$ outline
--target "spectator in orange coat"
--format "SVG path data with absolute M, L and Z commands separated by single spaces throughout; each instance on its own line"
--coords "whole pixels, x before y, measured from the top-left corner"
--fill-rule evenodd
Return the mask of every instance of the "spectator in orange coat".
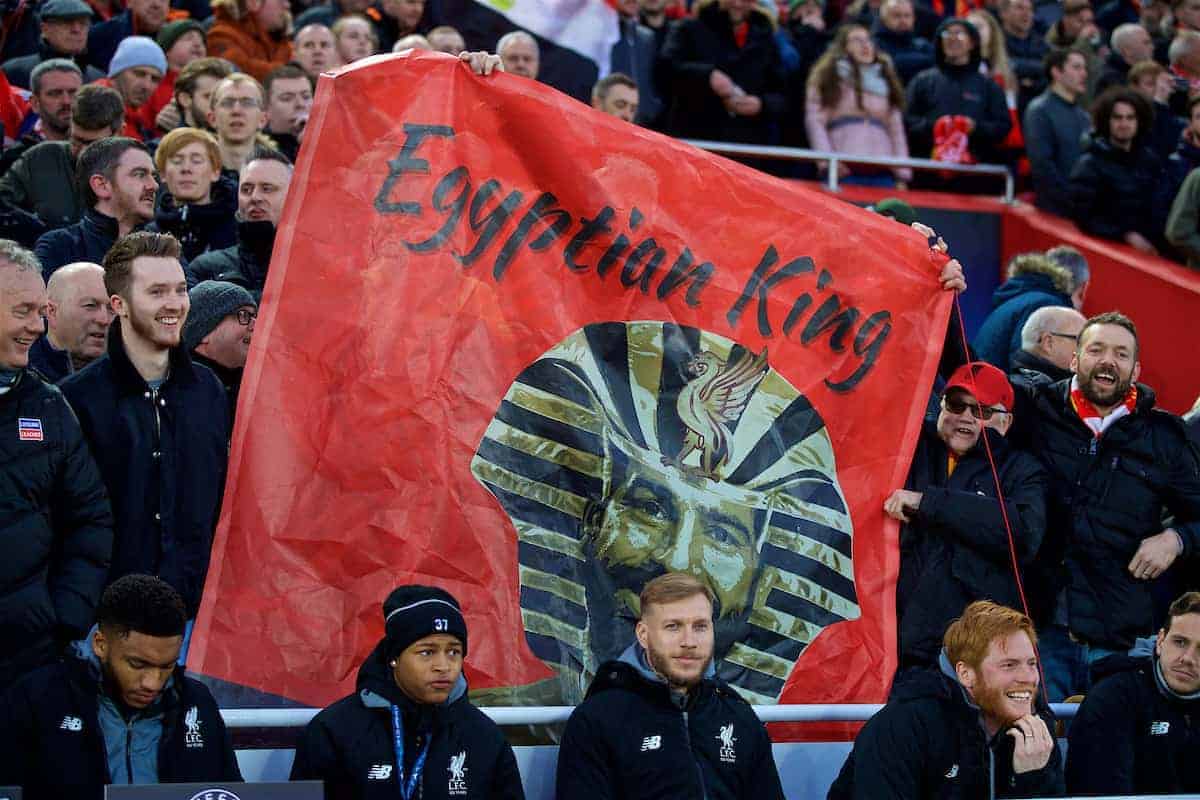
M 271 70 L 290 61 L 292 57 L 292 44 L 288 36 L 290 18 L 286 0 L 214 0 L 213 7 L 215 21 L 208 34 L 208 55 L 229 59 L 244 72 L 262 81 Z

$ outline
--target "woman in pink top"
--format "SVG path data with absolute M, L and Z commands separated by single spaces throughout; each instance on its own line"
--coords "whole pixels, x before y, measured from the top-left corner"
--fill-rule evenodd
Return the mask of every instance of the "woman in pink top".
M 813 68 L 807 86 L 805 123 L 812 149 L 862 155 L 909 157 L 903 118 L 904 92 L 889 56 L 878 51 L 866 27 L 851 24 L 840 29 L 832 43 Z M 903 189 L 911 178 L 911 171 L 904 168 L 890 169 L 866 165 L 841 166 L 840 174 L 850 183 L 891 184 L 893 176 L 897 188 Z

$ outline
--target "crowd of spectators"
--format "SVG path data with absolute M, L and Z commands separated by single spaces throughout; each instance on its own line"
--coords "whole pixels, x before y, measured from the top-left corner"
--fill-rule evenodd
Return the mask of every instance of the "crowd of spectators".
M 0 443 L 7 506 L 0 516 L 0 687 L 45 692 L 49 684 L 85 685 L 101 711 L 132 726 L 173 691 L 223 734 L 206 690 L 170 669 L 185 660 L 219 509 L 237 397 L 279 224 L 321 71 L 378 53 L 418 46 L 471 58 L 464 36 L 422 0 L 355 0 L 308 7 L 263 0 L 46 0 L 5 21 L 0 106 L 6 137 L 0 165 L 0 210 L 20 222 L 0 246 L 0 415 L 18 427 L 18 438 Z M 1200 552 L 1200 459 L 1196 424 L 1156 409 L 1153 388 L 1138 383 L 1141 355 L 1135 322 L 1114 311 L 1087 319 L 1080 313 L 1092 278 L 1080 252 L 1061 247 L 1016 257 L 971 348 L 949 331 L 943 369 L 906 483 L 889 494 L 883 510 L 901 525 L 896 697 L 926 709 L 918 721 L 897 712 L 876 724 L 835 788 L 836 797 L 885 797 L 863 763 L 877 763 L 875 733 L 920 742 L 911 729 L 979 715 L 989 736 L 969 746 L 996 754 L 1006 797 L 1060 792 L 1074 782 L 1090 791 L 1200 791 L 1200 776 L 1186 758 L 1196 735 L 1123 742 L 1129 764 L 1103 782 L 1066 769 L 1047 736 L 1044 703 L 1097 691 L 1107 705 L 1086 707 L 1088 717 L 1119 728 L 1120 693 L 1164 698 L 1172 713 L 1190 714 L 1200 688 L 1200 598 L 1168 603 L 1197 584 L 1193 557 Z M 761 5 L 751 0 L 712 0 L 688 9 L 659 0 L 617 0 L 620 27 L 609 73 L 594 84 L 590 103 L 604 113 L 683 137 L 805 146 L 846 153 L 1009 165 L 1047 211 L 1070 216 L 1088 233 L 1200 262 L 1200 0 L 1116 0 L 1096 10 L 1085 0 L 945 4 L 898 0 Z M 126 764 L 128 782 L 183 776 L 237 776 L 225 747 L 174 762 Z M 941 185 L 971 191 L 978 181 L 893 167 L 841 165 L 843 181 L 882 186 Z M 538 80 L 542 57 L 536 37 L 514 30 L 491 43 L 507 73 Z M 634 649 L 596 691 L 643 693 L 665 675 Z M 956 776 L 957 763 L 927 760 L 945 742 L 932 742 L 915 797 Z M 132 658 L 158 681 L 125 689 L 118 662 Z M 1021 656 L 1005 668 L 995 643 L 1039 654 L 1045 683 Z M 45 712 L 9 702 L 0 723 L 36 725 Z M 1081 734 L 1077 758 L 1104 758 L 1105 738 Z M 724 763 L 734 746 L 720 727 L 705 733 Z M 690 688 L 710 679 L 698 657 L 688 655 Z M 991 668 L 1024 670 L 1007 688 L 987 677 Z M 598 729 L 624 724 L 602 708 L 588 724 Z M 746 713 L 718 686 L 720 714 Z M 712 613 L 711 598 L 690 612 L 696 625 Z M 1153 747 L 1160 771 L 1143 768 L 1144 749 Z M 40 755 L 13 749 L 25 767 Z M 671 604 L 705 593 L 686 588 Z

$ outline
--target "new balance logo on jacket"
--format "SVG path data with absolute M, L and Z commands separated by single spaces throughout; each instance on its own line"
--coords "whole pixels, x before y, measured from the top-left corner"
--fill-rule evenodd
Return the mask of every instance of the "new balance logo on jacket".
M 82 720 L 78 717 L 72 716 L 65 716 L 60 725 L 60 729 L 75 732 L 80 732 L 83 728 Z
M 368 780 L 388 780 L 391 776 L 393 770 L 393 766 L 389 764 L 379 764 L 371 766 L 367 775 Z

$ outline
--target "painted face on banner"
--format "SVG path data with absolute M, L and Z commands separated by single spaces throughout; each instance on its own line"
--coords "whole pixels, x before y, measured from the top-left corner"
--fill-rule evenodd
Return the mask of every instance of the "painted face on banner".
M 793 662 L 825 625 L 859 616 L 851 559 L 852 526 L 837 478 L 833 451 L 822 420 L 806 399 L 769 366 L 767 355 L 698 329 L 655 322 L 591 324 L 573 334 L 517 375 L 471 462 L 473 475 L 501 502 L 518 532 L 522 613 L 529 647 L 558 674 L 560 698 L 578 701 L 599 663 L 620 654 L 633 641 L 640 591 L 647 581 L 672 570 L 689 573 L 707 584 L 714 594 L 714 635 L 718 674 L 755 702 L 776 702 L 786 680 L 759 668 L 768 663 Z

